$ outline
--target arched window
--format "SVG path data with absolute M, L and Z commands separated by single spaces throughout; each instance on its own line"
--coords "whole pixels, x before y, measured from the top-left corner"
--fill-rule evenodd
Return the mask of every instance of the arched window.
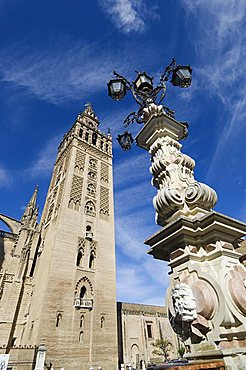
M 89 260 L 89 268 L 95 269 L 93 268 L 95 268 L 94 264 L 95 266 L 95 256 L 94 252 L 91 252 Z
M 101 318 L 100 325 L 101 329 L 103 329 L 105 325 L 105 318 L 103 315 Z
M 94 184 L 90 183 L 89 183 L 87 187 L 87 191 L 88 195 L 93 196 L 95 196 L 96 190 L 96 186 Z
M 83 130 L 81 128 L 79 131 L 79 137 L 82 138 L 83 134 Z
M 86 294 L 86 287 L 84 286 L 82 286 L 80 290 L 80 298 L 83 299 Z
M 79 335 L 79 342 L 82 343 L 83 343 L 83 331 L 81 331 Z
M 94 158 L 90 158 L 89 163 L 90 166 L 94 168 L 98 167 L 97 166 L 97 162 Z
M 88 201 L 85 206 L 85 213 L 92 216 L 95 216 L 95 206 L 93 202 L 92 201 Z
M 85 320 L 84 315 L 81 315 L 80 320 L 80 328 L 84 328 L 84 322 Z
M 92 171 L 89 171 L 88 174 L 88 176 L 92 178 L 92 179 L 96 179 L 96 173 Z
M 78 266 L 82 267 L 82 264 L 83 254 L 81 250 L 79 250 L 77 255 L 77 259 L 76 266 Z
M 88 225 L 86 227 L 86 239 L 91 240 L 93 239 L 93 233 L 91 229 L 91 227 L 92 226 Z
M 60 314 L 59 312 L 56 319 L 56 327 L 58 327 L 61 322 L 62 316 L 61 312 Z
M 94 133 L 92 135 L 92 144 L 95 145 L 96 145 L 97 141 L 97 135 L 98 134 Z
M 89 132 L 86 132 L 85 135 L 85 141 L 87 141 L 88 143 L 89 139 Z

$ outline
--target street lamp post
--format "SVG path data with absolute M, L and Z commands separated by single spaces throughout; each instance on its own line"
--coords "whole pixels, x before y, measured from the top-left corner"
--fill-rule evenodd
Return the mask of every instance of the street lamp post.
M 170 64 L 165 69 L 165 70 L 160 77 L 159 83 L 155 88 L 153 84 L 153 77 L 151 77 L 145 72 L 137 72 L 137 77 L 133 82 L 129 82 L 126 78 L 119 74 L 115 71 L 113 72 L 116 78 L 112 79 L 108 82 L 108 94 L 112 99 L 117 101 L 123 99 L 128 91 L 132 92 L 133 97 L 140 107 L 137 112 L 132 112 L 127 116 L 123 122 L 125 128 L 130 124 L 135 122 L 139 124 L 145 122 L 144 109 L 153 104 L 159 105 L 165 97 L 166 93 L 166 82 L 169 81 L 173 86 L 177 86 L 181 88 L 186 88 L 190 86 L 192 79 L 192 70 L 190 66 L 177 65 L 175 59 L 173 58 Z M 123 134 L 119 135 L 117 139 L 123 150 L 129 150 L 133 142 L 132 135 L 126 130 Z M 166 114 L 171 117 L 174 117 L 174 111 L 164 106 L 163 108 Z
M 246 369 L 246 320 L 246 269 L 240 261 L 240 244 L 246 233 L 246 224 L 212 210 L 218 200 L 216 192 L 206 184 L 197 181 L 194 174 L 195 162 L 192 158 L 181 152 L 181 140 L 187 136 L 187 125 L 174 119 L 174 112 L 160 104 L 166 93 L 166 82 L 170 80 L 172 85 L 184 88 L 191 84 L 191 67 L 176 65 L 174 58 L 162 75 L 158 86 L 154 87 L 152 78 L 145 73 L 138 73 L 133 84 L 115 72 L 116 79 L 108 82 L 109 94 L 115 100 L 122 99 L 129 90 L 140 107 L 138 111 L 130 113 L 124 121 L 125 128 L 132 122 L 144 123 L 135 139 L 138 146 L 148 151 L 151 156 L 152 185 L 158 190 L 152 202 L 156 211 L 156 223 L 161 226 L 160 230 L 148 238 L 145 242 L 150 248 L 148 253 L 155 258 L 168 262 L 170 283 L 166 298 L 166 305 L 170 322 L 175 332 L 182 337 L 186 346 L 191 352 L 185 355 L 192 360 L 211 361 L 211 368 L 227 367 L 233 369 Z M 127 131 L 122 135 L 118 135 L 118 141 L 124 150 L 129 150 L 134 139 Z

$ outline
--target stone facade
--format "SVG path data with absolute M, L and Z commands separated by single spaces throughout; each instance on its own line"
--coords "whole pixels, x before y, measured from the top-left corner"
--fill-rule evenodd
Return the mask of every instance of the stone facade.
M 144 369 L 148 364 L 153 363 L 157 364 L 163 361 L 163 356 L 160 356 L 153 354 L 154 347 L 153 347 L 152 343 L 161 338 L 166 339 L 172 344 L 168 357 L 173 358 L 178 356 L 177 351 L 178 346 L 177 337 L 172 329 L 167 316 L 167 311 L 166 307 L 148 305 L 117 302 L 118 337 L 119 359 L 120 364 L 124 364 L 125 370 L 129 364 L 136 369 Z
M 58 149 L 58 153 L 40 224 L 36 224 L 38 212 L 36 205 L 37 189 L 30 201 L 21 220 L 15 220 L 0 214 L 0 219 L 10 227 L 12 233 L 1 233 L 0 238 L 0 260 L 1 264 L 0 279 L 0 353 L 9 353 L 11 368 L 19 370 L 34 369 L 37 349 L 41 342 L 46 349 L 46 365 L 58 369 L 63 368 L 77 370 L 101 367 L 110 370 L 115 370 L 118 365 L 117 339 L 114 224 L 112 163 L 112 136 L 101 133 L 98 128 L 99 122 L 89 104 L 83 113 L 79 114 L 73 126 L 64 137 Z

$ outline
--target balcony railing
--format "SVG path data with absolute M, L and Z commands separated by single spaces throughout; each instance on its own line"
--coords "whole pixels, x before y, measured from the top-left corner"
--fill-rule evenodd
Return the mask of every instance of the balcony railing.
M 74 304 L 76 308 L 85 308 L 92 309 L 93 305 L 93 301 L 92 299 L 76 298 L 75 297 L 75 301 Z

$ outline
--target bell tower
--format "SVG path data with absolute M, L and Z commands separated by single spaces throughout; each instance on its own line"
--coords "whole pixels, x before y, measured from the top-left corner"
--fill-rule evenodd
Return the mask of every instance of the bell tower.
M 112 164 L 112 139 L 110 134 L 103 134 L 98 128 L 99 122 L 90 104 L 87 104 L 85 110 L 79 114 L 71 129 L 67 132 L 60 144 L 40 224 L 41 240 L 35 258 L 33 278 L 33 291 L 26 325 L 22 340 L 23 344 L 35 343 L 37 345 L 43 340 L 45 341 L 47 366 L 51 364 L 54 369 L 64 368 L 78 370 L 101 367 L 108 370 L 114 370 L 118 367 L 117 350 L 116 302 L 115 255 Z

